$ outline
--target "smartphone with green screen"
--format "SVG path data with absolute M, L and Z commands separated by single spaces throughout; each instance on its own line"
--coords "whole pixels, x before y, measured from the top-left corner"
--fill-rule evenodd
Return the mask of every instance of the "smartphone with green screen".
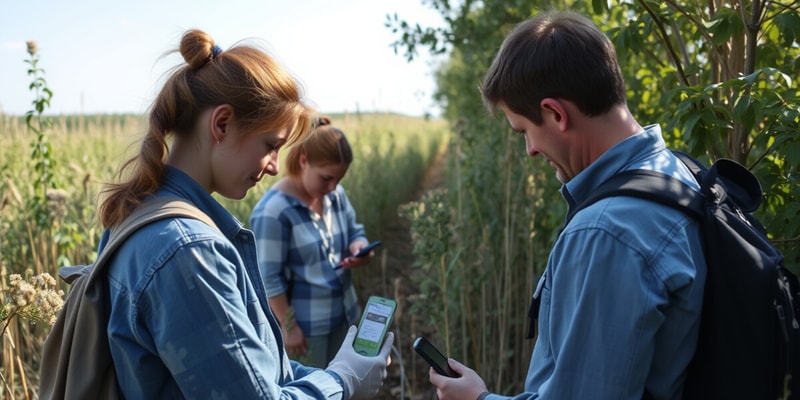
M 397 307 L 397 304 L 395 300 L 372 295 L 368 300 L 360 321 L 355 339 L 353 343 L 354 349 L 360 354 L 367 356 L 376 356 L 379 352 L 382 346 Z

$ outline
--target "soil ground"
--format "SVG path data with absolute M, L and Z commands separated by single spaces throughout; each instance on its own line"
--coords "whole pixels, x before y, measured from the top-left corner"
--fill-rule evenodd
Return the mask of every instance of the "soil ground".
M 392 327 L 395 334 L 394 346 L 386 380 L 375 400 L 422 400 L 437 399 L 435 389 L 428 380 L 429 367 L 425 361 L 414 352 L 412 345 L 417 336 L 430 334 L 430 327 L 434 325 L 429 321 L 421 321 L 419 315 L 412 315 L 408 310 L 418 296 L 418 290 L 412 278 L 417 271 L 408 221 L 396 215 L 387 232 L 380 234 L 383 245 L 377 250 L 373 261 L 367 266 L 370 270 L 369 274 L 361 273 L 354 276 L 360 299 L 366 299 L 370 294 L 393 298 L 398 301 L 398 307 Z M 440 155 L 431 165 L 420 183 L 419 188 L 408 201 L 419 200 L 424 193 L 443 185 L 443 177 L 444 155 Z

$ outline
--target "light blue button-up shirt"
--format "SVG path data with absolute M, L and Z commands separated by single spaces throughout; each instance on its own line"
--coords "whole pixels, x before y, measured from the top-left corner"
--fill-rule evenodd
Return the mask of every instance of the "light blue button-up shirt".
M 626 197 L 614 197 L 601 200 L 577 213 L 558 238 L 551 252 L 545 272 L 540 281 L 541 299 L 538 335 L 523 393 L 513 399 L 577 399 L 640 400 L 645 390 L 656 399 L 679 399 L 687 367 L 696 347 L 706 270 L 699 222 L 678 210 L 641 199 Z M 565 185 L 561 190 L 571 208 L 578 204 L 603 182 L 619 171 L 634 169 L 657 170 L 676 177 L 696 188 L 697 184 L 683 164 L 666 148 L 658 126 L 648 126 L 645 131 L 616 145 Z M 491 394 L 488 399 L 506 398 Z
M 335 377 L 323 370 L 305 367 L 289 360 L 285 354 L 279 326 L 266 301 L 265 290 L 258 270 L 254 236 L 194 181 L 181 171 L 168 167 L 158 196 L 176 196 L 189 201 L 212 218 L 219 230 L 191 218 L 173 218 L 157 221 L 140 229 L 122 244 L 113 260 L 108 266 L 111 312 L 108 329 L 109 343 L 119 384 L 126 399 L 212 398 L 217 399 L 341 399 L 345 393 Z M 107 231 L 101 242 L 101 248 L 107 240 Z

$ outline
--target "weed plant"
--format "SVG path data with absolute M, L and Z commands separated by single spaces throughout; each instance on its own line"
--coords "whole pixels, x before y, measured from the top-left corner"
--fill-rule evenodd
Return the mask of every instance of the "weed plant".
M 29 376 L 35 376 L 37 352 L 31 350 L 41 343 L 33 339 L 45 336 L 63 302 L 63 291 L 57 289 L 56 281 L 45 269 L 54 264 L 59 256 L 59 244 L 51 239 L 60 229 L 59 221 L 64 217 L 64 194 L 56 185 L 57 165 L 50 140 L 52 120 L 43 114 L 49 106 L 53 94 L 47 85 L 35 42 L 29 41 L 26 46 L 30 57 L 24 61 L 29 65 L 28 74 L 32 80 L 29 86 L 34 95 L 33 108 L 24 115 L 24 136 L 31 136 L 28 153 L 21 141 L 14 141 L 6 149 L 11 152 L 0 168 L 4 177 L 5 195 L 0 203 L 2 236 L 0 241 L 0 310 L 2 353 L 0 374 L 6 398 L 14 398 L 18 394 L 28 397 L 31 389 Z M 23 192 L 8 175 L 17 169 L 28 172 L 23 178 L 27 184 Z M 17 159 L 10 154 L 29 154 L 28 158 Z M 17 214 L 13 216 L 6 214 L 16 207 Z
M 418 201 L 407 203 L 400 208 L 400 214 L 409 220 L 419 272 L 414 277 L 422 298 L 412 304 L 412 312 L 425 317 L 426 327 L 442 346 L 444 352 L 481 372 L 488 384 L 513 382 L 500 388 L 502 392 L 516 392 L 522 389 L 520 381 L 511 378 L 525 375 L 534 341 L 524 339 L 529 331 L 527 321 L 520 317 L 528 314 L 529 300 L 538 276 L 542 273 L 549 248 L 564 210 L 562 202 L 548 203 L 546 193 L 558 193 L 551 169 L 538 160 L 524 157 L 524 144 L 504 127 L 485 123 L 470 130 L 454 123 L 447 154 L 446 187 L 426 194 Z

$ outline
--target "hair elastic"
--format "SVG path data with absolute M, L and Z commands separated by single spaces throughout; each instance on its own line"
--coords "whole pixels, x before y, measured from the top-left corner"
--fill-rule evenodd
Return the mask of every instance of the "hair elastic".
M 214 45 L 212 51 L 212 59 L 216 59 L 218 55 L 222 52 L 222 50 L 218 45 Z

